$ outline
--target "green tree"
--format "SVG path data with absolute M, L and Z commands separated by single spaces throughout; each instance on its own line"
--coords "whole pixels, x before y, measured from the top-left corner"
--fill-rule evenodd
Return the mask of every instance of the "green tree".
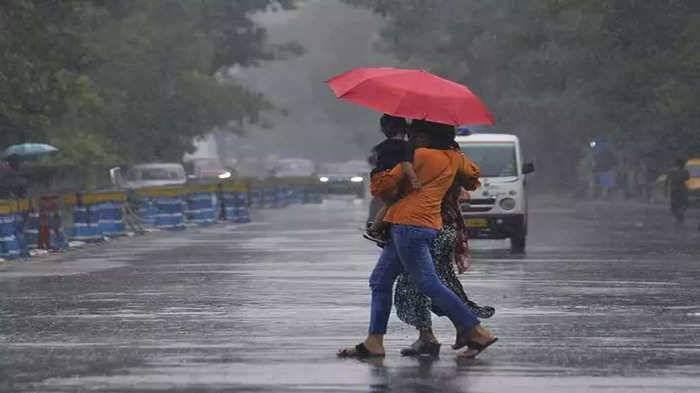
M 179 160 L 184 152 L 191 150 L 193 139 L 216 127 L 225 128 L 232 122 L 238 123 L 236 129 L 257 121 L 259 112 L 270 108 L 264 97 L 241 86 L 226 71 L 234 65 L 251 66 L 263 60 L 301 53 L 301 48 L 295 43 L 274 46 L 267 43 L 265 30 L 253 22 L 251 14 L 275 8 L 291 9 L 293 0 L 203 0 L 199 1 L 179 0 L 9 0 L 0 4 L 0 53 L 4 60 L 0 67 L 0 146 L 27 141 L 46 141 L 61 147 L 62 155 L 53 161 L 85 167 L 107 165 L 122 162 L 157 160 Z
M 630 0 L 593 0 L 584 2 L 572 0 L 476 0 L 465 2 L 454 0 L 346 0 L 352 4 L 373 9 L 387 17 L 387 26 L 383 32 L 382 47 L 396 54 L 409 66 L 424 67 L 469 85 L 482 97 L 495 114 L 499 128 L 519 132 L 529 152 L 535 152 L 539 167 L 554 179 L 571 179 L 572 170 L 587 141 L 596 136 L 608 136 L 619 150 L 639 161 L 646 161 L 659 171 L 666 169 L 673 156 L 700 154 L 700 139 L 698 135 L 697 86 L 700 73 L 698 59 L 700 3 L 689 0 L 668 0 L 649 2 Z

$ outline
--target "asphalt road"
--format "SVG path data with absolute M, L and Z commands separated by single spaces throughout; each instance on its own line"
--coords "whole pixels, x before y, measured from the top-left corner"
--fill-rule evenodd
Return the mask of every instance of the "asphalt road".
M 497 307 L 496 316 L 484 322 L 501 340 L 475 360 L 457 360 L 447 344 L 439 359 L 401 358 L 399 349 L 413 341 L 415 332 L 392 316 L 385 361 L 367 362 L 335 358 L 336 348 L 356 344 L 367 330 L 369 292 L 367 278 L 379 251 L 359 237 L 367 206 L 349 199 L 330 200 L 320 204 L 256 212 L 248 225 L 223 225 L 177 233 L 161 233 L 35 260 L 0 264 L 0 390 L 24 392 L 219 392 L 223 391 L 260 392 L 674 392 L 700 391 L 700 232 L 694 228 L 700 216 L 691 217 L 686 229 L 676 227 L 664 208 L 634 204 L 582 203 L 566 200 L 534 198 L 528 254 L 518 258 L 507 253 L 507 241 L 472 242 L 474 267 L 462 277 L 472 299 Z M 436 332 L 445 345 L 454 339 L 452 326 L 444 318 L 435 320 Z

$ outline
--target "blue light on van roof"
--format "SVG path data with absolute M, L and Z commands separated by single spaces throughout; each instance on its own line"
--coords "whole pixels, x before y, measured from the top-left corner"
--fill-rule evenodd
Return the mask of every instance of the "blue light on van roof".
M 456 135 L 464 136 L 471 135 L 472 133 L 470 129 L 468 127 L 464 126 L 458 126 L 456 130 Z

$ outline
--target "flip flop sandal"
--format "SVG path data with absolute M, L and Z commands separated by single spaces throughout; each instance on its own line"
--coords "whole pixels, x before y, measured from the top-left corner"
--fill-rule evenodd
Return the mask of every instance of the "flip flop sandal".
M 433 356 L 439 356 L 441 344 L 435 343 L 422 343 L 417 346 L 412 346 L 404 348 L 400 352 L 402 356 L 420 356 L 424 355 Z
M 360 359 L 385 357 L 385 354 L 379 354 L 371 353 L 366 347 L 363 342 L 354 347 L 354 351 L 348 348 L 343 349 L 338 352 L 337 356 L 343 358 L 356 358 Z
M 379 247 L 384 247 L 388 242 L 386 239 L 379 237 L 372 233 L 368 231 L 364 231 L 362 236 L 366 239 L 376 243 Z
M 461 354 L 460 357 L 467 358 L 473 358 L 483 351 L 491 345 L 498 341 L 498 337 L 494 337 L 494 338 L 485 344 L 481 344 L 474 341 L 467 341 L 467 347 L 471 350 L 476 352 L 471 353 L 471 351 L 468 355 L 464 354 Z

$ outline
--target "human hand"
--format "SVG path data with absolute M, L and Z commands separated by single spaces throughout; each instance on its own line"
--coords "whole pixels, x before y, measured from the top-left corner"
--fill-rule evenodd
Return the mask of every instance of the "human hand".
M 411 181 L 411 185 L 414 190 L 417 190 L 422 188 L 422 185 L 418 179 L 419 178 L 414 177 L 410 179 Z
M 469 270 L 470 266 L 471 266 L 470 261 L 468 255 L 458 255 L 456 258 L 456 263 L 459 275 Z

